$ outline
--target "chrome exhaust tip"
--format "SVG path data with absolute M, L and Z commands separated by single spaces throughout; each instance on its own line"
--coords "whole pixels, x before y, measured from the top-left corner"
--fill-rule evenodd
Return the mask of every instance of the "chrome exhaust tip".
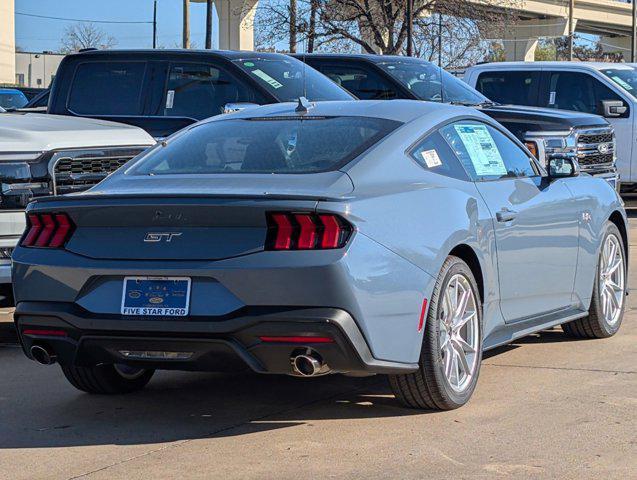
M 57 361 L 57 356 L 53 350 L 46 346 L 40 345 L 33 345 L 30 350 L 30 354 L 35 361 L 43 365 L 54 365 Z
M 328 373 L 330 369 L 316 354 L 310 353 L 293 356 L 290 358 L 294 374 L 305 377 L 311 377 L 323 374 Z

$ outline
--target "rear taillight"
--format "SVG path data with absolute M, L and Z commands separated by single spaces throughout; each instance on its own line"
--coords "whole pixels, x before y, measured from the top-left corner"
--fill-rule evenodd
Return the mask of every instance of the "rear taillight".
M 64 246 L 72 234 L 74 226 L 69 216 L 65 213 L 31 213 L 27 215 L 27 229 L 20 246 L 27 247 L 52 248 L 60 248 Z
M 337 215 L 329 214 L 299 213 L 274 212 L 267 215 L 268 227 L 268 237 L 266 243 L 266 250 L 314 250 L 342 248 L 347 242 L 353 230 L 352 226 L 346 221 Z

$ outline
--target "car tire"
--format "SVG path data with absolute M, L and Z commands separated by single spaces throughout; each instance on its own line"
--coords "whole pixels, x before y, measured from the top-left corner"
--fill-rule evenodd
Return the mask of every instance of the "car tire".
M 579 319 L 562 325 L 563 331 L 568 335 L 575 338 L 593 339 L 598 338 L 607 338 L 613 336 L 620 329 L 626 305 L 627 268 L 625 247 L 621 233 L 615 224 L 608 221 L 605 228 L 598 259 L 592 296 L 588 316 Z M 609 261 L 620 261 L 619 266 L 609 274 L 613 264 L 608 265 Z M 613 259 L 606 258 L 613 253 L 610 250 L 614 245 Z M 617 309 L 615 301 L 621 303 Z
M 76 388 L 82 391 L 93 394 L 103 394 L 107 395 L 128 393 L 139 390 L 145 387 L 154 374 L 154 370 L 140 370 L 126 373 L 122 367 L 118 367 L 110 365 L 99 365 L 91 367 L 69 366 L 62 366 L 62 371 L 69 382 Z
M 390 385 L 397 399 L 406 406 L 411 408 L 435 410 L 449 410 L 457 408 L 467 403 L 476 387 L 482 356 L 482 306 L 478 287 L 472 272 L 466 263 L 458 257 L 450 256 L 444 262 L 433 291 L 424 328 L 423 343 L 419 360 L 419 369 L 413 373 L 388 376 Z M 466 314 L 448 306 L 454 294 L 458 307 L 458 296 L 460 291 L 468 292 L 467 309 Z M 465 354 L 465 364 L 470 363 L 470 372 L 463 371 L 463 375 L 467 375 L 462 384 L 459 368 L 463 368 L 457 348 L 461 348 Z M 449 315 L 450 310 L 460 314 L 460 318 L 470 318 L 458 331 L 454 330 L 462 321 L 455 322 L 455 326 L 451 326 L 458 315 Z M 475 351 L 470 352 L 460 345 L 458 337 L 464 331 L 467 337 L 465 343 Z M 469 306 L 474 310 L 471 316 Z

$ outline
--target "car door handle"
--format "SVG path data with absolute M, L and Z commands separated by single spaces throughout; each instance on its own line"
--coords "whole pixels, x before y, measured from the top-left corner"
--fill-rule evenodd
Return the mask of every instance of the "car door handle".
M 514 220 L 517 216 L 517 212 L 504 207 L 500 211 L 496 213 L 496 218 L 498 222 L 508 222 Z

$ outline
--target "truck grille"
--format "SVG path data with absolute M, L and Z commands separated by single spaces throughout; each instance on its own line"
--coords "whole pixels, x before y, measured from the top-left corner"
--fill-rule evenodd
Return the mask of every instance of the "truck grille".
M 49 164 L 53 181 L 53 194 L 63 194 L 82 191 L 87 189 L 98 183 L 110 174 L 147 148 L 148 147 L 126 147 L 127 148 L 92 149 L 61 151 L 55 153 Z
M 611 168 L 615 160 L 615 151 L 616 145 L 614 132 L 609 129 L 597 129 L 593 130 L 583 131 L 577 134 L 577 145 L 576 152 L 578 160 L 584 170 L 601 170 Z

